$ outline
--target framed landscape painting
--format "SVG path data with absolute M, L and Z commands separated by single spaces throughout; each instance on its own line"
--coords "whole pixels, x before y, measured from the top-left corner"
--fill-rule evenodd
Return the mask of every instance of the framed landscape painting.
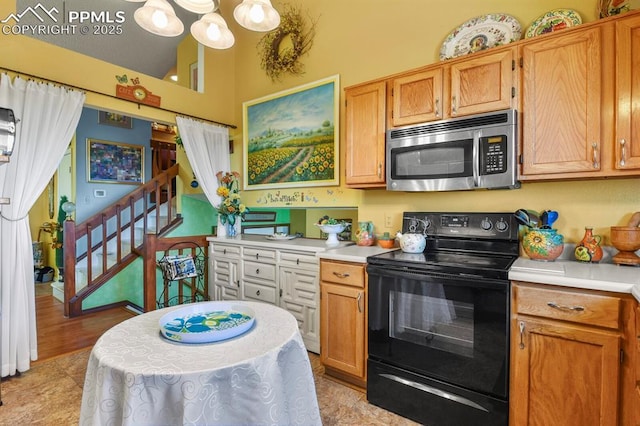
M 244 190 L 277 188 L 339 185 L 339 146 L 338 106 L 339 98 L 339 76 L 335 75 L 321 80 L 258 99 L 243 103 Z
M 139 184 L 144 183 L 144 146 L 136 145 L 93 139 L 87 139 L 87 181 L 92 182 Z

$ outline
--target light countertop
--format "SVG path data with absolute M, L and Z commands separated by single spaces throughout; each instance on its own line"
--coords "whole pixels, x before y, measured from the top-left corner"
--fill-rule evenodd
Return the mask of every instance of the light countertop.
M 325 259 L 354 262 L 359 263 L 366 263 L 366 257 L 375 255 L 394 250 L 399 250 L 399 248 L 387 249 L 381 247 L 377 245 L 371 246 L 361 246 L 353 245 L 347 247 L 325 251 L 318 254 L 318 258 Z
M 325 239 L 304 238 L 284 239 L 270 239 L 265 235 L 243 234 L 235 237 L 221 237 L 213 236 L 207 237 L 207 241 L 211 242 L 226 243 L 238 243 L 246 246 L 263 247 L 270 247 L 279 249 L 300 250 L 315 252 L 317 253 L 329 250 L 335 250 L 356 244 L 352 241 L 340 241 L 338 246 L 328 246 Z
M 558 259 L 552 262 L 535 261 L 521 256 L 514 262 L 509 273 L 509 279 L 514 280 L 579 288 L 632 294 L 640 302 L 640 267 L 613 264 L 608 257 L 599 263 L 585 263 L 566 258 Z

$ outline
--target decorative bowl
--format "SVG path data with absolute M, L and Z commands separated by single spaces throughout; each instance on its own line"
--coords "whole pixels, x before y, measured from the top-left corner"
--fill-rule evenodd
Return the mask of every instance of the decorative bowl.
M 347 223 L 340 223 L 338 224 L 316 224 L 320 230 L 328 235 L 326 242 L 326 244 L 330 246 L 334 246 L 339 244 L 339 239 L 338 241 L 337 235 L 345 230 L 348 225 Z
M 530 259 L 541 261 L 552 261 L 559 257 L 562 253 L 564 248 L 563 240 L 563 236 L 557 233 L 557 229 L 530 228 L 525 234 L 522 239 L 522 246 L 524 251 Z
M 395 240 L 393 239 L 378 239 L 378 245 L 383 248 L 388 248 L 386 249 L 394 248 L 395 244 Z
M 612 259 L 613 262 L 619 264 L 640 265 L 640 257 L 634 253 L 640 249 L 640 227 L 613 226 L 611 229 L 611 240 L 612 244 L 619 252 Z

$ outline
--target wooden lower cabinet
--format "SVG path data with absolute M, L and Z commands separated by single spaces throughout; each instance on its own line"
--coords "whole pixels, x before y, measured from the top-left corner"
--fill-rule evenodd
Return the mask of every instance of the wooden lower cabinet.
M 320 315 L 321 321 L 320 333 L 321 339 L 320 358 L 327 374 L 361 387 L 366 387 L 366 359 L 367 355 L 366 338 L 367 317 L 366 312 L 366 286 L 365 265 L 361 264 L 321 260 L 321 311 Z
M 631 328 L 635 328 L 634 319 L 635 300 L 612 293 L 516 282 L 512 289 L 510 425 L 542 425 L 546 426 L 587 425 L 632 425 L 635 414 L 633 398 L 637 354 L 633 350 Z

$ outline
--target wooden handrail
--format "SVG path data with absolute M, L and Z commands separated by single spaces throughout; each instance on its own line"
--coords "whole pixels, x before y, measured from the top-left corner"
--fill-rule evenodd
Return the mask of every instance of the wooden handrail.
M 151 224 L 155 234 L 160 235 L 172 229 L 181 221 L 181 217 L 173 212 L 173 182 L 180 171 L 177 164 L 80 224 L 70 220 L 64 222 L 64 294 L 65 316 L 73 317 L 82 314 L 82 303 L 85 299 L 136 259 L 144 254 L 144 234 L 148 233 Z M 87 286 L 76 293 L 76 266 L 79 261 L 85 261 Z M 163 192 L 167 198 L 163 204 L 155 203 L 150 205 L 149 198 L 153 196 L 154 200 L 161 201 Z M 136 223 L 143 231 L 143 236 L 136 241 Z M 161 223 L 160 208 L 166 209 L 166 223 Z M 129 251 L 123 251 L 123 241 L 129 241 Z M 150 223 L 149 217 L 151 213 L 155 213 L 155 223 Z M 114 253 L 109 253 L 109 247 L 115 245 Z M 94 260 L 100 263 L 94 266 Z

